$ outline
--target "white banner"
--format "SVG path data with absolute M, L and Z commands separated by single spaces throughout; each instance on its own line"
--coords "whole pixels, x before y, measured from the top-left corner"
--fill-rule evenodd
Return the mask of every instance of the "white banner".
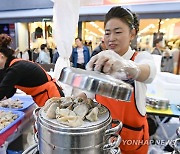
M 60 57 L 58 59 L 55 65 L 54 73 L 54 77 L 58 80 L 62 69 L 65 67 L 69 67 L 70 66 L 70 62 L 69 59 L 71 55 L 72 51 L 72 46 L 73 40 L 75 37 L 75 33 L 77 26 L 79 18 L 80 0 L 53 0 L 54 4 L 53 11 L 53 18 L 54 30 L 53 28 L 54 35 L 54 39 L 56 43 L 58 52 L 59 52 Z M 71 95 L 71 93 L 72 87 L 60 83 L 61 86 L 64 90 L 65 96 Z
M 69 58 L 70 58 L 72 51 L 72 46 L 73 40 L 75 36 L 75 32 L 76 30 L 79 17 L 80 0 L 52 0 L 54 1 L 53 14 L 53 18 L 54 30 L 53 28 L 54 34 L 54 38 L 57 45 L 57 49 L 58 51 L 60 56 L 57 61 L 55 67 L 55 78 L 58 79 L 61 71 L 64 67 L 70 66 Z

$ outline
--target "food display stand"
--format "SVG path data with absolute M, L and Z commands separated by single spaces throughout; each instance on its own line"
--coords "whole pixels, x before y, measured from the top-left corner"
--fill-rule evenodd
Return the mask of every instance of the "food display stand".
M 77 153 L 80 154 L 97 154 L 101 153 L 106 154 L 121 154 L 119 146 L 121 139 L 120 135 L 118 133 L 122 127 L 122 122 L 116 119 L 112 119 L 111 115 L 109 110 L 103 114 L 98 115 L 97 121 L 88 121 L 86 116 L 82 118 L 83 122 L 82 125 L 74 126 L 67 125 L 58 121 L 58 115 L 53 118 L 48 117 L 48 113 L 52 113 L 53 115 L 57 115 L 57 110 L 66 111 L 71 108 L 66 109 L 65 104 L 71 103 L 73 110 L 70 111 L 76 113 L 74 116 L 80 117 L 75 110 L 75 108 L 79 110 L 79 107 L 86 106 L 86 105 L 81 103 L 77 103 L 77 101 L 69 101 L 69 97 L 65 97 L 63 98 L 49 99 L 42 108 L 39 109 L 37 115 L 37 122 L 38 140 L 36 145 L 33 145 L 24 151 L 23 154 L 28 153 L 38 147 L 39 153 L 43 154 L 47 153 L 56 154 L 60 153 L 67 154 Z M 129 101 L 133 90 L 132 86 L 124 82 L 111 77 L 112 76 L 102 74 L 97 72 L 84 70 L 76 68 L 69 67 L 65 67 L 62 71 L 60 76 L 59 81 L 63 83 L 71 86 L 88 92 L 94 94 L 100 94 L 104 96 L 121 100 Z M 93 104 L 89 105 L 98 108 L 98 103 L 94 102 Z M 62 102 L 63 99 L 67 99 L 68 101 Z M 115 124 L 115 128 L 111 126 Z M 95 110 L 93 108 L 91 111 Z M 102 108 L 106 108 L 105 106 Z M 89 114 L 89 110 L 87 113 Z
M 33 114 L 32 114 L 36 106 L 34 102 L 31 97 L 32 96 L 26 95 L 22 95 L 16 94 L 11 98 L 14 99 L 18 99 L 22 101 L 23 103 L 23 107 L 19 109 L 13 109 L 0 107 L 0 111 L 3 110 L 7 111 L 11 111 L 13 113 L 18 114 L 18 116 L 17 120 L 16 120 L 0 131 L 3 133 L 0 133 L 0 154 L 6 154 L 6 152 L 8 145 L 16 139 L 26 131 L 32 125 L 34 121 Z

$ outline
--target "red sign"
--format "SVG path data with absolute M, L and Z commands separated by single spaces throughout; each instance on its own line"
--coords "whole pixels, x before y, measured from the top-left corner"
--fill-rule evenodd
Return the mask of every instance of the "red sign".
M 159 3 L 172 2 L 170 3 L 175 2 L 180 2 L 180 0 L 157 0 L 159 1 L 155 0 L 104 0 L 104 5 L 121 4 L 119 5 L 126 4 L 146 4 L 155 3 Z
M 164 3 L 168 2 L 171 3 L 176 2 L 180 2 L 180 0 L 157 0 L 159 1 L 155 0 L 87 0 L 89 1 L 85 0 L 81 0 L 81 2 L 80 0 L 81 6 L 93 6 L 108 5 L 126 5 L 141 4 L 147 4 L 160 3 Z

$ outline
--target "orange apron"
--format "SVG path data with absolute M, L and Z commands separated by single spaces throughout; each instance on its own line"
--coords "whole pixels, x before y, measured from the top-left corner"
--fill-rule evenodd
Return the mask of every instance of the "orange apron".
M 133 91 L 130 101 L 130 102 L 121 101 L 113 99 L 98 95 L 96 95 L 96 101 L 104 105 L 110 110 L 112 118 L 115 119 L 122 121 L 123 125 L 123 127 L 121 131 L 120 130 L 120 135 L 122 139 L 122 141 L 120 145 L 120 148 L 123 154 L 147 154 L 148 150 L 149 137 L 148 126 L 146 116 L 142 116 L 139 112 L 136 105 L 135 98 L 135 92 Z M 137 52 L 135 52 L 131 59 L 131 60 L 135 60 L 134 59 L 137 54 Z
M 45 83 L 39 86 L 33 87 L 26 87 L 15 85 L 15 88 L 17 88 L 21 90 L 27 94 L 32 96 L 37 105 L 41 107 L 44 106 L 45 102 L 50 98 L 55 97 L 61 97 L 60 93 L 56 85 L 55 80 L 51 78 L 51 76 L 47 74 L 45 70 L 42 68 L 44 71 L 48 79 L 48 82 Z M 23 60 L 21 59 L 15 59 L 13 60 L 12 60 L 9 66 L 13 65 L 15 62 Z

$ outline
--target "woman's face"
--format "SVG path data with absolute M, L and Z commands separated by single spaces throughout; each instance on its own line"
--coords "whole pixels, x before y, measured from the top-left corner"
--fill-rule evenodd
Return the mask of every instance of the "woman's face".
M 113 50 L 117 53 L 122 56 L 123 55 L 127 52 L 131 41 L 135 36 L 135 31 L 134 29 L 130 30 L 129 26 L 120 19 L 118 18 L 112 18 L 106 23 L 105 28 L 105 34 L 104 38 L 105 44 L 107 49 L 112 50 Z
M 7 59 L 4 55 L 4 53 L 3 55 L 0 51 L 0 69 L 3 69 L 5 65 Z

